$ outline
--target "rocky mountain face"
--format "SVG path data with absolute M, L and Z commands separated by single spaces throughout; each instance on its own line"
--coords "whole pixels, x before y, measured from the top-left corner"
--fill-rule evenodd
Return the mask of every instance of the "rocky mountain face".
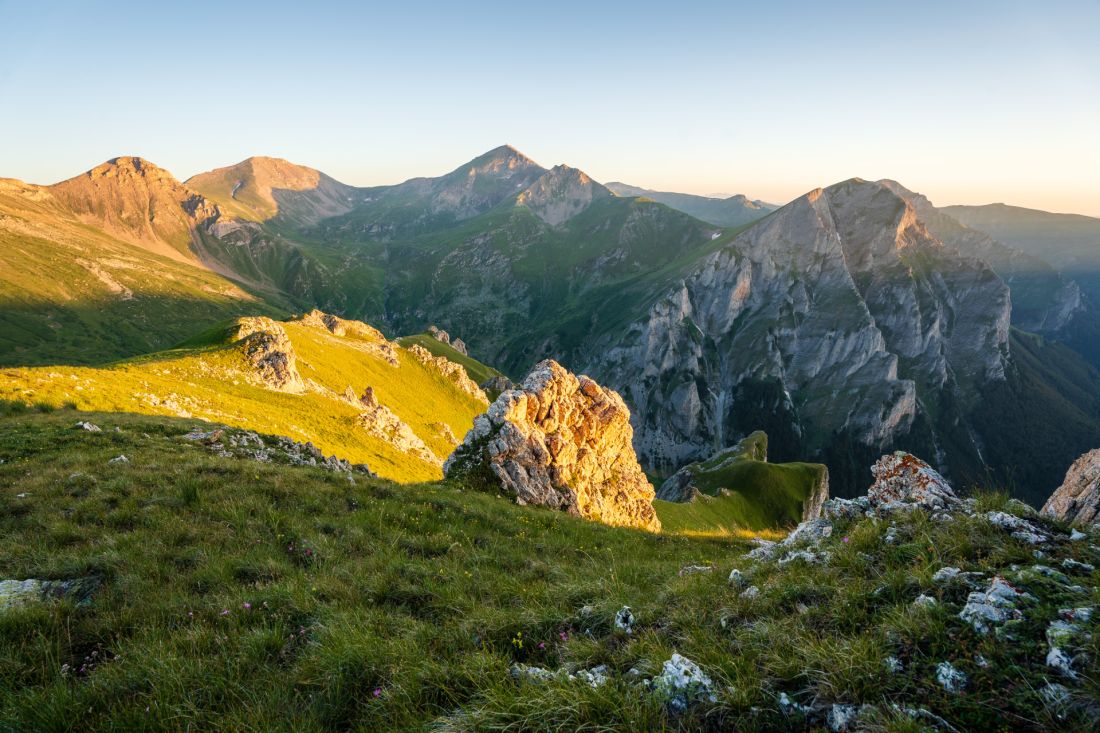
M 1095 366 L 1100 367 L 1100 312 L 1092 301 L 1084 295 L 1079 284 L 1061 273 L 1046 261 L 1021 249 L 1003 244 L 984 232 L 968 227 L 932 204 L 926 197 L 908 190 L 894 181 L 879 181 L 909 202 L 929 231 L 947 246 L 968 257 L 979 259 L 990 265 L 1009 287 L 1012 295 L 1012 324 L 1018 328 L 1043 335 L 1065 343 L 1083 355 Z
M 608 383 L 618 385 L 635 411 L 638 450 L 645 464 L 664 472 L 705 456 L 759 426 L 761 411 L 782 424 L 767 429 L 783 455 L 795 445 L 813 455 L 827 454 L 837 437 L 878 450 L 909 438 L 936 444 L 933 413 L 950 400 L 971 403 L 978 385 L 1003 377 L 1008 355 L 1009 293 L 1002 281 L 984 263 L 959 256 L 930 235 L 908 203 L 880 184 L 854 180 L 804 195 L 697 263 L 619 337 L 608 335 L 591 348 L 584 367 Z M 967 458 L 978 450 L 977 439 L 962 434 Z M 937 451 L 941 461 L 949 461 L 947 445 Z
M 757 200 L 752 200 L 740 194 L 724 198 L 719 198 L 670 192 L 655 191 L 619 182 L 612 182 L 604 185 L 616 195 L 624 197 L 644 197 L 660 203 L 716 226 L 727 227 L 740 227 L 760 219 L 779 207 Z
M 503 392 L 484 415 L 477 417 L 471 430 L 443 467 L 448 477 L 477 478 L 514 496 L 518 504 L 547 506 L 607 524 L 659 531 L 661 526 L 652 505 L 654 491 L 637 462 L 633 446 L 629 411 L 619 396 L 585 376 L 576 377 L 552 359 L 539 363 L 519 387 Z
M 1044 514 L 1066 521 L 1082 524 L 1100 524 L 1100 449 L 1095 449 L 1080 457 L 1070 468 L 1062 485 L 1049 497 L 1042 510 Z

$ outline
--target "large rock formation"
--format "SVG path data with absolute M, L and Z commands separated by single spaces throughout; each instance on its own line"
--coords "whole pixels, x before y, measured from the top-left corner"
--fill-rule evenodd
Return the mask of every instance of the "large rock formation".
M 661 526 L 652 505 L 654 491 L 639 466 L 632 443 L 629 411 L 618 394 L 603 388 L 586 376 L 576 377 L 552 359 L 538 363 L 519 388 L 506 391 L 475 422 L 473 428 L 443 467 L 447 477 L 480 475 L 497 484 L 522 504 L 544 505 L 607 524 L 638 527 L 657 532 Z
M 922 460 L 906 452 L 898 451 L 893 454 L 884 456 L 871 468 L 875 481 L 866 494 L 872 508 L 899 504 L 916 505 L 929 510 L 943 510 L 959 505 L 959 499 L 943 476 Z
M 290 340 L 282 325 L 266 317 L 250 317 L 237 320 L 235 338 L 239 341 L 254 370 L 253 378 L 269 389 L 293 393 L 305 392 L 305 384 L 297 370 L 295 354 Z
M 1095 449 L 1081 456 L 1070 468 L 1062 485 L 1052 494 L 1043 507 L 1042 513 L 1067 521 L 1082 524 L 1100 523 L 1100 449 Z

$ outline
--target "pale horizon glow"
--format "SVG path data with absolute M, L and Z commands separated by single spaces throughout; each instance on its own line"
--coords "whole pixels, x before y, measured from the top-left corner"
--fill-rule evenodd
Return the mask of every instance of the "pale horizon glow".
M 140 155 L 180 178 L 264 154 L 314 167 L 352 186 L 378 185 L 445 173 L 497 145 L 510 144 L 546 167 L 565 162 L 601 181 L 703 195 L 722 190 L 778 204 L 847 178 L 894 179 L 941 205 L 1002 203 L 1050 211 L 1100 216 L 1100 43 L 1100 2 L 929 2 L 917 8 L 876 3 L 788 3 L 782 11 L 754 3 L 557 3 L 550 7 L 489 2 L 470 6 L 426 2 L 386 3 L 194 3 L 166 8 L 156 4 L 63 2 L 28 4 L 0 0 L 0 175 L 42 184 L 63 180 L 119 155 Z

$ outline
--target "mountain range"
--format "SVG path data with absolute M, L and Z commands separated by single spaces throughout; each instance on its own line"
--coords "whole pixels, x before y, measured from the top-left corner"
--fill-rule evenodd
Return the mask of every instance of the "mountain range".
M 871 460 L 883 451 L 905 447 L 926 456 L 957 482 L 998 483 L 1033 501 L 1047 497 L 1074 457 L 1100 443 L 1100 273 L 1099 220 L 1000 207 L 938 207 L 896 182 L 853 179 L 815 190 L 780 208 L 741 196 L 719 199 L 650 191 L 618 183 L 603 185 L 565 164 L 546 169 L 509 146 L 499 147 L 444 175 L 367 188 L 349 186 L 311 168 L 261 156 L 180 181 L 142 158 L 120 157 L 52 187 L 0 179 L 0 365 L 101 364 L 165 349 L 232 317 L 283 316 L 317 309 L 373 324 L 391 336 L 421 332 L 433 323 L 462 338 L 474 358 L 517 376 L 548 356 L 621 392 L 632 411 L 637 454 L 651 476 L 664 477 L 764 429 L 777 460 L 816 460 L 828 465 L 834 494 L 855 493 Z

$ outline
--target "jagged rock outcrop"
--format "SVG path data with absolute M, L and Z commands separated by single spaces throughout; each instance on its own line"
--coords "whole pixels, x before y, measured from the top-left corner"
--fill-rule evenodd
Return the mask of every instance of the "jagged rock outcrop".
M 305 391 L 305 384 L 297 370 L 293 346 L 283 326 L 267 317 L 250 317 L 237 320 L 235 339 L 241 342 L 242 347 L 253 367 L 253 377 L 267 388 L 283 392 L 300 393 Z
M 876 481 L 868 490 L 867 497 L 872 507 L 878 507 L 899 504 L 916 505 L 928 510 L 944 510 L 958 505 L 960 501 L 944 477 L 922 460 L 906 452 L 900 451 L 883 457 L 870 469 Z
M 463 355 L 468 355 L 467 347 L 464 341 L 459 338 L 452 339 L 450 335 L 447 331 L 440 329 L 434 325 L 430 325 L 427 330 L 428 334 L 442 343 L 447 344 Z
M 462 391 L 487 404 L 489 401 L 483 390 L 471 379 L 463 366 L 444 357 L 434 355 L 426 349 L 418 344 L 414 344 L 408 348 L 408 352 L 424 365 L 436 370 L 452 382 Z
M 509 379 L 502 375 L 496 375 L 478 385 L 484 390 L 499 393 L 514 388 L 514 383 Z
M 1042 513 L 1067 521 L 1080 524 L 1093 524 L 1100 523 L 1100 449 L 1095 449 L 1081 456 L 1069 469 L 1063 483 L 1050 497 L 1042 508 Z
M 402 421 L 392 410 L 378 402 L 371 387 L 367 388 L 358 403 L 364 408 L 356 420 L 357 425 L 368 433 L 385 441 L 398 450 L 415 456 L 434 465 L 442 465 L 442 459 L 435 455 L 409 425 Z
M 474 427 L 443 466 L 447 477 L 478 475 L 496 483 L 520 504 L 543 505 L 611 525 L 630 526 L 657 532 L 661 526 L 652 505 L 654 491 L 639 466 L 633 447 L 629 411 L 618 394 L 603 388 L 586 376 L 575 376 L 553 360 L 540 361 L 519 388 L 506 391 L 474 422 Z
M 392 366 L 399 366 L 396 345 L 388 340 L 379 330 L 361 321 L 349 320 L 315 309 L 299 317 L 298 322 L 304 325 L 325 330 L 338 337 L 354 337 L 352 345 L 385 360 Z
M 371 477 L 376 476 L 366 464 L 354 464 L 334 456 L 326 456 L 310 442 L 302 443 L 283 436 L 262 436 L 252 431 L 234 429 L 227 426 L 219 426 L 207 432 L 198 428 L 181 436 L 181 439 L 199 444 L 217 455 L 227 458 L 242 458 L 267 463 L 282 463 L 299 466 L 313 466 L 336 472 L 364 474 Z
M 760 426 L 743 424 L 747 415 L 772 414 L 769 435 L 786 434 L 804 456 L 816 455 L 838 436 L 874 454 L 906 437 L 942 451 L 934 456 L 939 466 L 952 459 L 980 461 L 978 440 L 964 430 L 950 445 L 938 439 L 922 417 L 919 395 L 935 395 L 962 414 L 974 402 L 980 386 L 1004 377 L 1008 350 L 1010 307 L 1008 289 L 988 266 L 946 249 L 919 221 L 912 206 L 885 186 L 856 179 L 806 194 L 702 259 L 640 319 L 624 330 L 596 340 L 586 349 L 585 368 L 603 382 L 620 386 L 633 411 L 637 451 L 647 467 L 669 470 L 708 456 L 732 434 Z

